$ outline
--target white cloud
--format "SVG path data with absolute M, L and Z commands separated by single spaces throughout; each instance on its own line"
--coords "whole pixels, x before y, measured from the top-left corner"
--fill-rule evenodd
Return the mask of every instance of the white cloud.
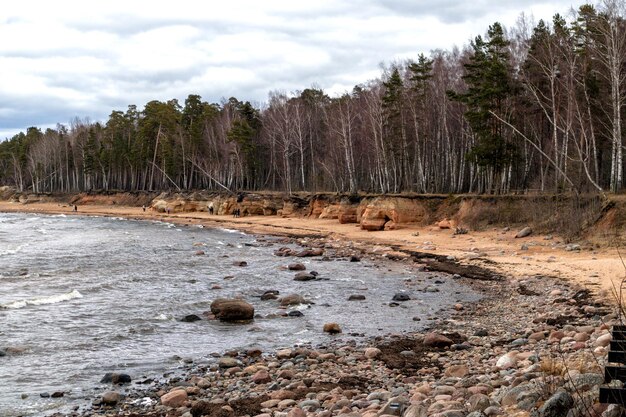
M 234 96 L 240 99 L 262 102 L 270 90 L 297 91 L 315 84 L 332 93 L 341 93 L 380 74 L 379 62 L 415 57 L 418 53 L 465 44 L 473 36 L 484 33 L 489 24 L 497 20 L 511 26 L 522 11 L 548 20 L 555 11 L 566 14 L 571 4 L 562 0 L 551 2 L 501 0 L 495 3 L 485 0 L 472 1 L 444 0 L 435 3 L 417 0 L 340 1 L 326 0 L 304 3 L 285 0 L 243 0 L 217 3 L 186 0 L 145 2 L 112 0 L 105 2 L 24 0 L 4 3 L 0 24 L 0 67 L 0 139 L 31 126 L 54 126 L 57 122 L 67 123 L 76 116 L 104 120 L 113 109 L 125 109 L 128 104 L 142 105 L 151 100 L 183 99 L 189 94 L 200 94 L 206 101 L 219 102 L 222 97 Z

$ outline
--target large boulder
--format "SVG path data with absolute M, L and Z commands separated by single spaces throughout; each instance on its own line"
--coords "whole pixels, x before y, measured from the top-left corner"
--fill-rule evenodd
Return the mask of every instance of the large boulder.
M 377 231 L 384 230 L 385 225 L 388 220 L 387 218 L 363 218 L 361 221 L 361 229 L 369 231 Z
M 177 388 L 163 395 L 160 399 L 162 404 L 165 406 L 177 408 L 183 406 L 189 397 L 184 389 Z
M 382 230 L 386 222 L 390 220 L 396 224 L 415 223 L 422 222 L 427 214 L 427 210 L 422 201 L 409 198 L 403 198 L 399 197 L 395 198 L 386 197 L 384 198 L 376 198 L 366 204 L 360 217 L 361 227 L 366 230 Z M 377 224 L 380 229 L 374 229 Z
M 224 321 L 234 321 L 251 320 L 254 316 L 254 307 L 250 304 L 243 300 L 233 299 L 217 299 L 210 305 L 211 311 L 217 319 Z

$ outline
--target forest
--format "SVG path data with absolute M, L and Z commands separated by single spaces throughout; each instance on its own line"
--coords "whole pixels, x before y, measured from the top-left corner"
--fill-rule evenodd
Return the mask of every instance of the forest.
M 366 81 L 340 96 L 331 97 L 315 85 L 296 92 L 271 91 L 265 103 L 255 104 L 232 97 L 219 103 L 209 103 L 192 93 L 185 100 L 151 101 L 142 106 L 130 105 L 125 111 L 114 110 L 104 123 L 75 119 L 72 123 L 44 131 L 34 126 L 0 143 L 0 183 L 31 192 L 72 192 L 94 190 L 253 190 L 397 193 L 403 192 L 438 193 L 620 192 L 624 187 L 624 127 L 626 91 L 626 0 L 606 0 L 596 7 L 585 3 L 566 17 L 555 15 L 552 20 L 534 22 L 522 14 L 514 27 L 506 28 L 496 21 L 466 46 L 416 55 L 415 59 L 386 65 L 378 79 Z

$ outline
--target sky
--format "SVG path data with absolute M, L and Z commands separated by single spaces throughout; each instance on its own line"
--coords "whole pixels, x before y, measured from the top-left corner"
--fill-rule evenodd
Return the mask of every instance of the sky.
M 550 19 L 555 12 L 565 15 L 580 4 L 564 0 L 543 1 L 529 0 L 428 0 L 318 0 L 305 2 L 293 0 L 177 1 L 119 1 L 21 0 L 3 3 L 0 9 L 0 141 L 30 127 L 55 127 L 57 123 L 68 125 L 75 118 L 105 122 L 112 110 L 125 110 L 129 104 L 135 104 L 141 109 L 147 101 L 177 98 L 182 105 L 189 94 L 200 94 L 205 101 L 217 102 L 230 97 L 262 103 L 274 89 L 289 93 L 315 86 L 332 95 L 350 91 L 354 85 L 379 77 L 382 63 L 416 58 L 418 54 L 465 45 L 476 35 L 483 34 L 491 23 L 498 21 L 509 27 L 514 26 L 521 13 L 540 19 Z

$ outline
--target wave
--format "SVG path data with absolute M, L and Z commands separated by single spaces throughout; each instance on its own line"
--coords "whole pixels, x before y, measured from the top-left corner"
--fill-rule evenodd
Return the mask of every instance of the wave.
M 57 295 L 43 297 L 23 300 L 17 300 L 9 303 L 1 304 L 0 308 L 7 309 L 16 309 L 23 308 L 29 305 L 40 305 L 53 304 L 74 299 L 78 298 L 82 298 L 83 296 L 79 291 L 74 289 L 74 290 L 68 293 Z
M 227 233 L 235 234 L 239 233 L 237 234 L 245 235 L 245 233 L 238 230 L 225 228 L 218 228 L 216 229 Z
M 25 245 L 22 245 L 18 246 L 14 249 L 8 249 L 0 250 L 0 255 L 11 255 L 16 254 L 22 250 Z

